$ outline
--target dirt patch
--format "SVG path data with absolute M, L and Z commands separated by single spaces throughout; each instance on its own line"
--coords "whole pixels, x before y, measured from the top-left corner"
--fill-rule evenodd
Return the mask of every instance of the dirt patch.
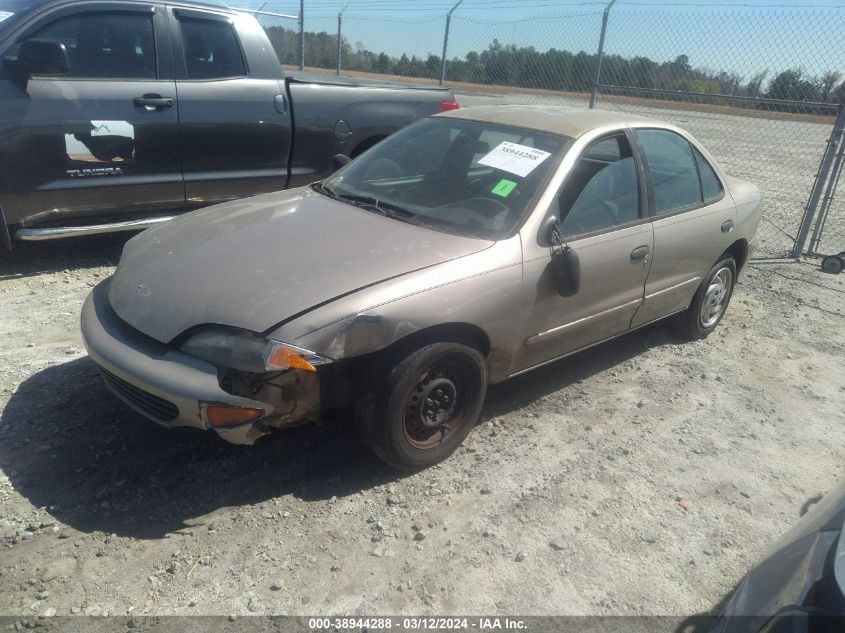
M 131 412 L 109 394 L 82 349 L 77 324 L 80 305 L 90 288 L 113 271 L 123 238 L 97 239 L 30 247 L 24 263 L 5 263 L 0 279 L 0 603 L 0 614 L 401 614 L 405 613 L 634 614 L 688 614 L 712 609 L 778 535 L 795 522 L 805 501 L 830 490 L 844 474 L 843 373 L 843 277 L 824 276 L 809 264 L 754 264 L 744 275 L 724 323 L 707 341 L 687 343 L 659 324 L 492 388 L 480 423 L 461 450 L 444 464 L 413 476 L 399 476 L 360 448 L 348 419 L 271 435 L 253 447 L 230 446 L 200 431 L 167 432 Z

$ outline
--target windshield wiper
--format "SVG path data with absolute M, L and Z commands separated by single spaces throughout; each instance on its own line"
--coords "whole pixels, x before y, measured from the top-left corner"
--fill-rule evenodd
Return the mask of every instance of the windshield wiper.
M 379 199 L 371 196 L 344 193 L 340 194 L 336 193 L 336 197 L 341 200 L 349 202 L 357 206 L 373 210 L 389 217 L 393 217 L 397 215 L 401 217 L 408 218 L 414 217 L 414 213 L 400 206 Z
M 372 196 L 354 194 L 340 193 L 325 186 L 322 182 L 312 184 L 312 188 L 325 195 L 334 199 L 352 204 L 360 208 L 364 208 L 381 214 L 385 216 L 402 220 L 407 220 L 415 217 L 416 214 L 398 205 L 384 201 Z

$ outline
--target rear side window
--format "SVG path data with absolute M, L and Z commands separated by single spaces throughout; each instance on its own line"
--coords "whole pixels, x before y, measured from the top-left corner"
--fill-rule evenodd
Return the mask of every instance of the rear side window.
M 188 79 L 218 79 L 242 77 L 247 74 L 243 56 L 233 27 L 229 22 L 185 18 L 180 20 L 180 24 L 187 75 Z
M 113 13 L 87 13 L 58 19 L 25 38 L 60 42 L 67 48 L 70 65 L 69 76 L 78 78 L 155 79 L 157 75 L 155 44 L 152 15 Z M 22 41 L 9 52 L 15 55 Z
M 703 199 L 705 203 L 715 202 L 723 196 L 723 188 L 717 176 L 712 168 L 706 160 L 697 149 L 693 149 L 694 153 L 700 175 Z
M 701 185 L 699 181 L 698 168 L 689 142 L 678 134 L 665 130 L 638 130 L 637 134 L 650 169 L 653 184 L 655 201 L 655 210 L 658 215 L 670 213 L 702 202 Z

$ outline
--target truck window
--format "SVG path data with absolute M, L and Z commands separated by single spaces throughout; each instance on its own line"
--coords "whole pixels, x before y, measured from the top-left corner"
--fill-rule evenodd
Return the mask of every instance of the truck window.
M 25 39 L 53 40 L 65 44 L 70 62 L 69 76 L 79 78 L 142 79 L 155 79 L 157 75 L 155 44 L 152 15 L 97 12 L 87 12 L 83 14 L 58 19 L 29 35 Z M 5 57 L 14 59 L 20 46 L 19 42 Z
M 226 22 L 187 18 L 180 18 L 180 23 L 186 69 L 188 79 L 217 79 L 242 77 L 247 74 L 243 56 L 233 26 Z

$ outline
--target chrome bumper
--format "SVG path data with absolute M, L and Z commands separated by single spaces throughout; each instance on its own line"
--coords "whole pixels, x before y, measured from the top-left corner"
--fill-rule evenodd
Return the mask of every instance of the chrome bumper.
M 222 438 L 234 444 L 252 444 L 259 437 L 267 432 L 259 422 L 273 413 L 273 407 L 266 403 L 230 394 L 220 388 L 216 368 L 209 363 L 172 349 L 142 334 L 119 319 L 107 301 L 108 279 L 96 286 L 83 305 L 81 317 L 81 328 L 83 340 L 89 355 L 101 368 L 107 387 L 131 408 L 157 423 L 167 427 L 183 426 L 214 430 Z M 257 421 L 237 426 L 223 428 L 210 426 L 204 418 L 203 407 L 207 402 L 262 409 L 266 413 Z

